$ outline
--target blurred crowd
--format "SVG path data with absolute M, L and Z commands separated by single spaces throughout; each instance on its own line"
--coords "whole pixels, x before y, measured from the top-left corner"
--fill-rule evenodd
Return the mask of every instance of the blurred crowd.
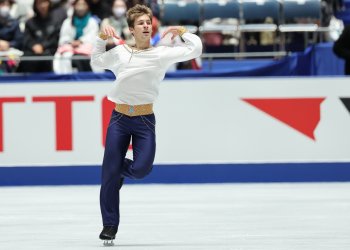
M 92 51 L 94 41 L 102 26 L 106 24 L 112 25 L 122 40 L 113 39 L 108 41 L 107 50 L 119 44 L 124 43 L 133 44 L 133 38 L 129 31 L 126 19 L 126 13 L 128 9 L 136 4 L 145 4 L 152 9 L 154 16 L 152 21 L 153 31 L 151 43 L 154 47 L 160 40 L 160 7 L 157 0 L 0 0 L 0 74 L 5 72 L 18 73 L 54 72 L 60 74 L 68 74 L 83 71 L 100 71 L 91 67 L 88 59 Z M 281 38 L 272 31 L 239 33 L 240 31 L 218 31 L 202 32 L 205 52 L 221 52 L 241 50 L 256 51 L 262 49 L 275 51 L 276 45 L 280 43 Z M 335 41 L 339 36 L 343 28 L 342 22 L 334 17 L 334 13 L 345 7 L 342 0 L 323 0 L 321 27 L 335 26 L 332 32 L 324 33 L 327 37 L 323 40 L 330 40 Z M 305 33 L 288 33 L 285 40 L 289 51 L 299 50 L 292 47 L 299 46 L 301 50 L 305 48 Z M 232 18 L 215 18 L 203 21 L 203 27 L 216 25 L 233 26 L 238 24 L 239 20 Z M 175 65 L 177 69 L 200 69 L 200 59 Z M 257 20 L 262 23 L 273 23 L 270 17 L 265 20 Z M 306 34 L 310 37 L 314 40 L 314 34 Z M 301 23 L 305 22 L 305 18 L 301 18 Z M 178 23 L 183 26 L 189 23 Z M 165 22 L 164 15 L 162 21 Z
M 121 43 L 127 42 L 133 44 L 133 39 L 128 28 L 126 18 L 126 12 L 128 8 L 136 4 L 144 4 L 150 7 L 154 14 L 153 24 L 152 45 L 156 44 L 159 40 L 158 24 L 159 12 L 159 7 L 156 0 L 127 0 L 10 0 L 0 0 L 0 55 L 2 59 L 0 63 L 0 72 L 54 72 L 62 74 L 80 71 L 98 71 L 98 69 L 92 69 L 88 60 L 84 59 L 83 56 L 88 56 L 92 53 L 93 42 L 103 24 L 109 24 L 114 27 L 122 39 L 110 40 L 108 44 L 109 49 Z M 19 60 L 20 57 L 29 59 L 33 56 L 37 56 L 35 60 Z M 71 60 L 74 56 L 82 59 L 80 60 Z

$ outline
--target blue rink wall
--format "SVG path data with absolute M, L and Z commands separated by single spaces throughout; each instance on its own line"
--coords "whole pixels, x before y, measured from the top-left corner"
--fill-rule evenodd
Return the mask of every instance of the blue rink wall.
M 250 77 L 265 76 L 269 77 L 274 76 L 278 77 L 283 76 L 337 76 L 344 75 L 344 61 L 336 56 L 332 51 L 333 43 L 321 43 L 308 47 L 302 52 L 295 52 L 286 57 L 279 60 L 271 59 L 260 59 L 238 60 L 227 59 L 223 60 L 203 60 L 202 65 L 202 70 L 195 71 L 193 70 L 184 70 L 173 72 L 168 72 L 166 76 L 169 79 L 177 79 L 183 77 Z M 77 74 L 59 75 L 52 73 L 43 73 L 23 76 L 19 75 L 4 75 L 0 76 L 0 82 L 17 81 L 57 81 L 65 81 L 78 80 L 82 81 L 91 80 L 113 80 L 114 76 L 111 72 L 103 73 L 82 72 Z
M 350 163 L 278 163 L 270 164 L 266 163 L 264 164 L 202 164 L 180 165 L 155 165 L 151 173 L 145 178 L 141 180 L 126 180 L 126 183 L 134 184 L 149 183 L 163 183 L 167 184 L 176 183 L 230 183 L 234 182 L 238 183 L 261 182 L 339 182 L 350 181 Z M 44 167 L 0 167 L 0 186 L 44 185 L 83 185 L 100 184 L 100 180 L 101 166 L 84 166 Z

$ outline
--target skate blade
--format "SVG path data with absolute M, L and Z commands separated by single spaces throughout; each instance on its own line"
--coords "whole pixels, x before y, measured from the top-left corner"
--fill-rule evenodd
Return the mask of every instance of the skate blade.
M 114 244 L 113 240 L 104 240 L 103 245 L 106 246 L 114 246 Z

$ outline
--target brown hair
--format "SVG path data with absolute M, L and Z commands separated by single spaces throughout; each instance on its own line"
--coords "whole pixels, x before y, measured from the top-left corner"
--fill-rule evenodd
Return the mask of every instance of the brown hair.
M 152 23 L 153 13 L 152 15 L 152 10 L 148 7 L 144 5 L 137 4 L 128 10 L 126 15 L 127 17 L 127 22 L 129 27 L 134 27 L 134 23 L 136 19 L 137 18 L 143 15 L 148 15 Z

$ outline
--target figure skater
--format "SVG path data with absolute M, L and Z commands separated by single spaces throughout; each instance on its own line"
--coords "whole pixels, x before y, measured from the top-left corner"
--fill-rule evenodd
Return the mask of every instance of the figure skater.
M 103 223 L 103 229 L 99 238 L 113 244 L 113 240 L 118 230 L 120 216 L 119 211 L 119 192 L 125 177 L 133 179 L 141 179 L 151 172 L 156 150 L 156 139 L 155 130 L 156 122 L 153 110 L 153 104 L 158 95 L 160 82 L 162 81 L 169 66 L 180 61 L 186 61 L 200 56 L 202 52 L 202 42 L 198 36 L 190 33 L 182 26 L 172 26 L 167 28 L 162 37 L 169 35 L 173 39 L 179 35 L 184 42 L 181 46 L 168 46 L 160 45 L 152 48 L 150 41 L 152 33 L 152 10 L 144 5 L 136 5 L 127 11 L 127 20 L 129 28 L 135 40 L 135 46 L 121 44 L 106 52 L 107 39 L 112 38 L 120 39 L 113 27 L 108 25 L 101 28 L 101 33 L 97 38 L 91 58 L 91 64 L 112 71 L 117 78 L 113 87 L 108 95 L 108 99 L 116 104 L 115 108 L 112 113 L 106 136 L 105 150 L 102 167 L 102 180 L 100 192 L 100 205 Z M 131 138 L 133 147 L 133 160 L 125 158 Z

